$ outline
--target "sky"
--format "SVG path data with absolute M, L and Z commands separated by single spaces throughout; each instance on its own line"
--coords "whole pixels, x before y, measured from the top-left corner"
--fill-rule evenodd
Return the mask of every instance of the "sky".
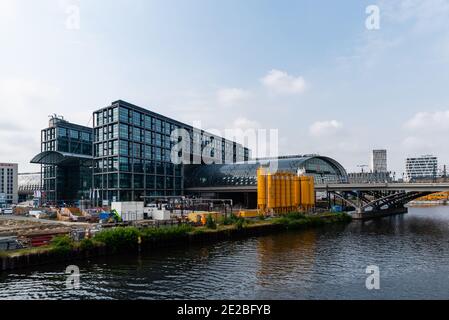
M 280 154 L 318 154 L 336 158 L 349 172 L 360 171 L 359 165 L 369 164 L 371 149 L 384 148 L 388 150 L 388 168 L 399 176 L 405 171 L 405 157 L 432 154 L 439 156 L 440 165 L 449 164 L 449 150 L 446 146 L 449 124 L 449 0 L 345 1 L 285 0 L 46 0 L 0 0 L 0 162 L 18 162 L 20 172 L 39 171 L 39 167 L 28 162 L 40 151 L 40 130 L 47 126 L 49 115 L 56 113 L 75 123 L 91 126 L 93 111 L 121 99 L 190 124 L 201 122 L 202 129 L 278 129 Z M 366 8 L 374 5 L 378 10 L 378 25 L 369 24 L 374 13 Z

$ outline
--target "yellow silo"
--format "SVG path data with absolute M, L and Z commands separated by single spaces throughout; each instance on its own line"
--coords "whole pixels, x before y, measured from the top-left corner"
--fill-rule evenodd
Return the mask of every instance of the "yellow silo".
M 281 182 L 280 175 L 281 174 L 277 173 L 274 175 L 275 181 L 275 202 L 276 212 L 280 212 L 281 204 Z
M 314 207 L 315 205 L 316 200 L 315 189 L 315 185 L 314 178 L 315 177 L 311 176 L 309 178 L 309 194 L 310 198 L 309 203 L 311 207 Z
M 281 183 L 281 207 L 282 212 L 285 212 L 287 206 L 286 189 L 286 176 L 283 172 L 281 175 L 280 173 Z
M 305 209 L 307 210 L 309 208 L 310 204 L 309 185 L 309 181 L 308 177 L 302 176 L 301 178 L 300 176 L 301 182 L 301 206 Z
M 294 176 L 293 179 L 293 205 L 295 208 L 296 210 L 301 204 L 301 182 L 300 177 L 296 176 Z
M 286 192 L 286 210 L 287 212 L 291 210 L 292 203 L 291 194 L 291 176 L 288 172 L 285 176 Z
M 263 168 L 259 168 L 257 171 L 258 199 L 258 209 L 263 210 L 265 210 L 267 205 L 267 177 Z
M 267 194 L 268 192 L 267 201 L 267 209 L 270 210 L 275 208 L 276 206 L 276 191 L 275 186 L 276 188 L 275 176 L 271 175 L 273 174 L 268 174 L 267 177 Z

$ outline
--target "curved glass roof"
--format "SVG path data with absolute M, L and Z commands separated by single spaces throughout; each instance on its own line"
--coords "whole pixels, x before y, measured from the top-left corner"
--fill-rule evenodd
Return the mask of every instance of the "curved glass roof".
M 186 166 L 185 171 L 185 188 L 248 186 L 253 186 L 257 185 L 257 169 L 262 166 L 269 167 L 271 172 L 276 172 L 276 170 L 284 172 L 297 173 L 299 171 L 305 174 L 314 176 L 316 184 L 327 183 L 343 183 L 347 182 L 347 174 L 345 169 L 336 161 L 330 158 L 321 156 L 299 156 L 297 157 L 286 157 L 277 159 L 257 160 L 243 163 L 227 164 L 201 165 L 194 165 Z
M 91 156 L 76 154 L 67 153 L 55 151 L 46 151 L 40 153 L 34 157 L 30 162 L 34 164 L 55 165 L 67 165 L 80 160 L 91 160 L 94 158 Z

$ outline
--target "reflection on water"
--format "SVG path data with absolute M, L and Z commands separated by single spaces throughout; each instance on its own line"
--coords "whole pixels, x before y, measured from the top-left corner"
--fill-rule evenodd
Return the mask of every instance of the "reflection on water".
M 65 290 L 65 265 L 54 265 L 8 273 L 0 274 L 0 298 L 9 299 L 215 299 L 381 299 L 407 298 L 412 299 L 449 298 L 449 207 L 410 208 L 410 214 L 365 222 L 355 222 L 345 226 L 332 226 L 321 229 L 279 234 L 242 240 L 216 243 L 209 246 L 197 245 L 188 247 L 167 249 L 138 256 L 105 258 L 79 263 L 81 271 L 81 290 Z M 379 265 L 381 273 L 381 291 L 369 291 L 365 288 L 366 268 L 370 265 Z

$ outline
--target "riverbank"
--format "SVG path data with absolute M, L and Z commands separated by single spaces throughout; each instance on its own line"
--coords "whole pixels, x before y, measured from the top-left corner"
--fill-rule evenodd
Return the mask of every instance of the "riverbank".
M 151 249 L 177 245 L 186 245 L 199 242 L 208 243 L 217 241 L 262 235 L 289 230 L 297 230 L 320 227 L 331 224 L 342 223 L 349 223 L 352 219 L 349 215 L 328 213 L 315 216 L 307 216 L 297 213 L 292 213 L 281 217 L 267 219 L 263 218 L 253 220 L 249 220 L 233 217 L 218 222 L 210 221 L 203 227 L 195 227 L 188 225 L 184 225 L 172 227 L 138 229 L 134 227 L 117 228 L 103 231 L 95 235 L 94 239 L 86 239 L 79 242 L 74 242 L 67 236 L 55 238 L 49 246 L 37 248 L 31 248 L 8 252 L 0 252 L 0 271 L 11 270 L 47 264 L 73 261 L 103 256 L 144 251 L 151 251 Z

